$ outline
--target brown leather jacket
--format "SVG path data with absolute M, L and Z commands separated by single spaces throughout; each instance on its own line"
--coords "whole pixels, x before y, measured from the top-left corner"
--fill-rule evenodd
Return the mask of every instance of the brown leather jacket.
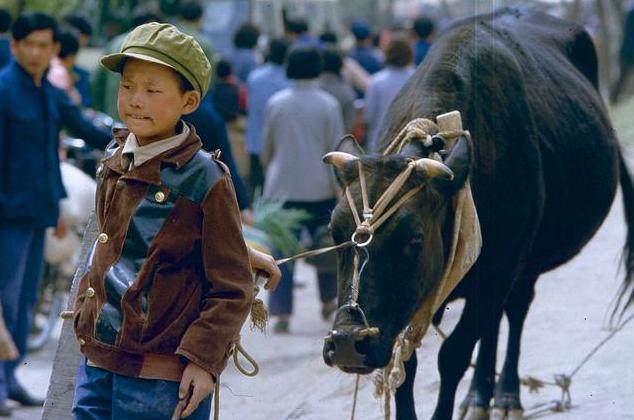
M 93 363 L 112 372 L 128 376 L 179 381 L 187 361 L 193 361 L 217 377 L 225 367 L 229 350 L 237 337 L 253 300 L 253 287 L 247 250 L 241 231 L 240 215 L 228 169 L 211 155 L 201 150 L 201 142 L 192 126 L 190 134 L 182 144 L 128 171 L 121 167 L 121 153 L 128 131 L 124 129 L 114 131 L 115 139 L 108 148 L 99 173 L 96 207 L 99 235 L 89 256 L 88 271 L 81 280 L 75 308 L 75 331 L 83 354 Z

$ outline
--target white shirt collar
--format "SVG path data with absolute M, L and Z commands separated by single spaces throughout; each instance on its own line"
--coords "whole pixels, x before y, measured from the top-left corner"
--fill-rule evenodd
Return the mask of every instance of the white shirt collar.
M 122 166 L 131 168 L 132 164 L 137 167 L 151 159 L 183 143 L 188 136 L 190 131 L 189 127 L 182 120 L 179 124 L 182 128 L 181 132 L 175 135 L 162 140 L 156 141 L 144 146 L 140 146 L 135 135 L 131 131 L 126 139 L 122 152 Z M 128 162 L 131 153 L 133 159 Z

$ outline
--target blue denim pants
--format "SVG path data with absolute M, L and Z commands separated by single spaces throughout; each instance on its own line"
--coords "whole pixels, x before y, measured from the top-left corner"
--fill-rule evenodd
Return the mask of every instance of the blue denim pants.
M 43 263 L 43 253 L 45 232 L 43 228 L 22 227 L 5 222 L 0 224 L 0 291 L 3 314 L 5 323 L 16 345 L 20 355 L 19 360 L 0 362 L 0 404 L 6 399 L 8 393 L 17 392 L 19 385 L 14 374 L 16 367 L 20 365 L 26 353 L 27 347 L 27 340 L 34 315 L 34 309 L 38 299 Z
M 174 381 L 134 378 L 120 375 L 95 367 L 89 366 L 84 362 L 78 370 L 72 413 L 75 420 L 166 420 L 170 420 L 179 400 L 178 395 L 179 383 Z M 207 396 L 186 420 L 209 420 L 211 411 L 211 396 Z

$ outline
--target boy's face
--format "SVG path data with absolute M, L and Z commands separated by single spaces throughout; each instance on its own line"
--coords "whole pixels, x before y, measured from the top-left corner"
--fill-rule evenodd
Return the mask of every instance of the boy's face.
M 126 60 L 123 70 L 118 95 L 118 108 L 120 118 L 136 137 L 140 145 L 145 145 L 175 135 L 175 128 L 182 115 L 195 111 L 200 102 L 200 93 L 196 91 L 182 92 L 180 85 L 180 81 L 177 73 L 169 67 L 141 60 L 131 58 Z

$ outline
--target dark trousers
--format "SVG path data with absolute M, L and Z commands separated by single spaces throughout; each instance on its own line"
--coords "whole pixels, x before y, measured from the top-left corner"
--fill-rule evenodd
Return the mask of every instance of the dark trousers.
M 19 360 L 0 362 L 0 402 L 4 401 L 9 393 L 15 392 L 19 385 L 15 377 L 15 369 L 22 361 L 26 353 L 29 332 L 34 316 L 34 309 L 38 299 L 43 263 L 44 229 L 40 228 L 20 227 L 12 226 L 7 223 L 0 223 L 0 290 L 4 320 L 20 354 Z
M 262 193 L 262 189 L 264 182 L 264 171 L 258 154 L 249 154 L 249 193 L 252 201 L 254 199 L 256 191 Z
M 303 226 L 314 240 L 316 231 L 321 227 L 328 224 L 333 210 L 336 204 L 336 199 L 313 202 L 286 202 L 284 208 L 300 209 L 306 211 L 311 217 L 305 222 Z M 269 308 L 271 315 L 288 315 L 292 314 L 293 308 L 293 269 L 292 264 L 287 264 L 282 271 L 282 278 L 276 290 L 270 294 L 269 301 Z M 322 303 L 327 303 L 335 299 L 337 294 L 336 273 L 326 273 L 318 271 L 317 275 L 320 299 Z M 299 238 L 301 234 L 301 230 L 294 233 Z
M 83 363 L 78 370 L 72 413 L 75 420 L 125 420 L 170 420 L 179 399 L 178 394 L 179 383 L 174 381 L 133 378 L 120 375 Z M 211 409 L 211 396 L 207 396 L 187 419 L 192 420 L 209 420 Z

